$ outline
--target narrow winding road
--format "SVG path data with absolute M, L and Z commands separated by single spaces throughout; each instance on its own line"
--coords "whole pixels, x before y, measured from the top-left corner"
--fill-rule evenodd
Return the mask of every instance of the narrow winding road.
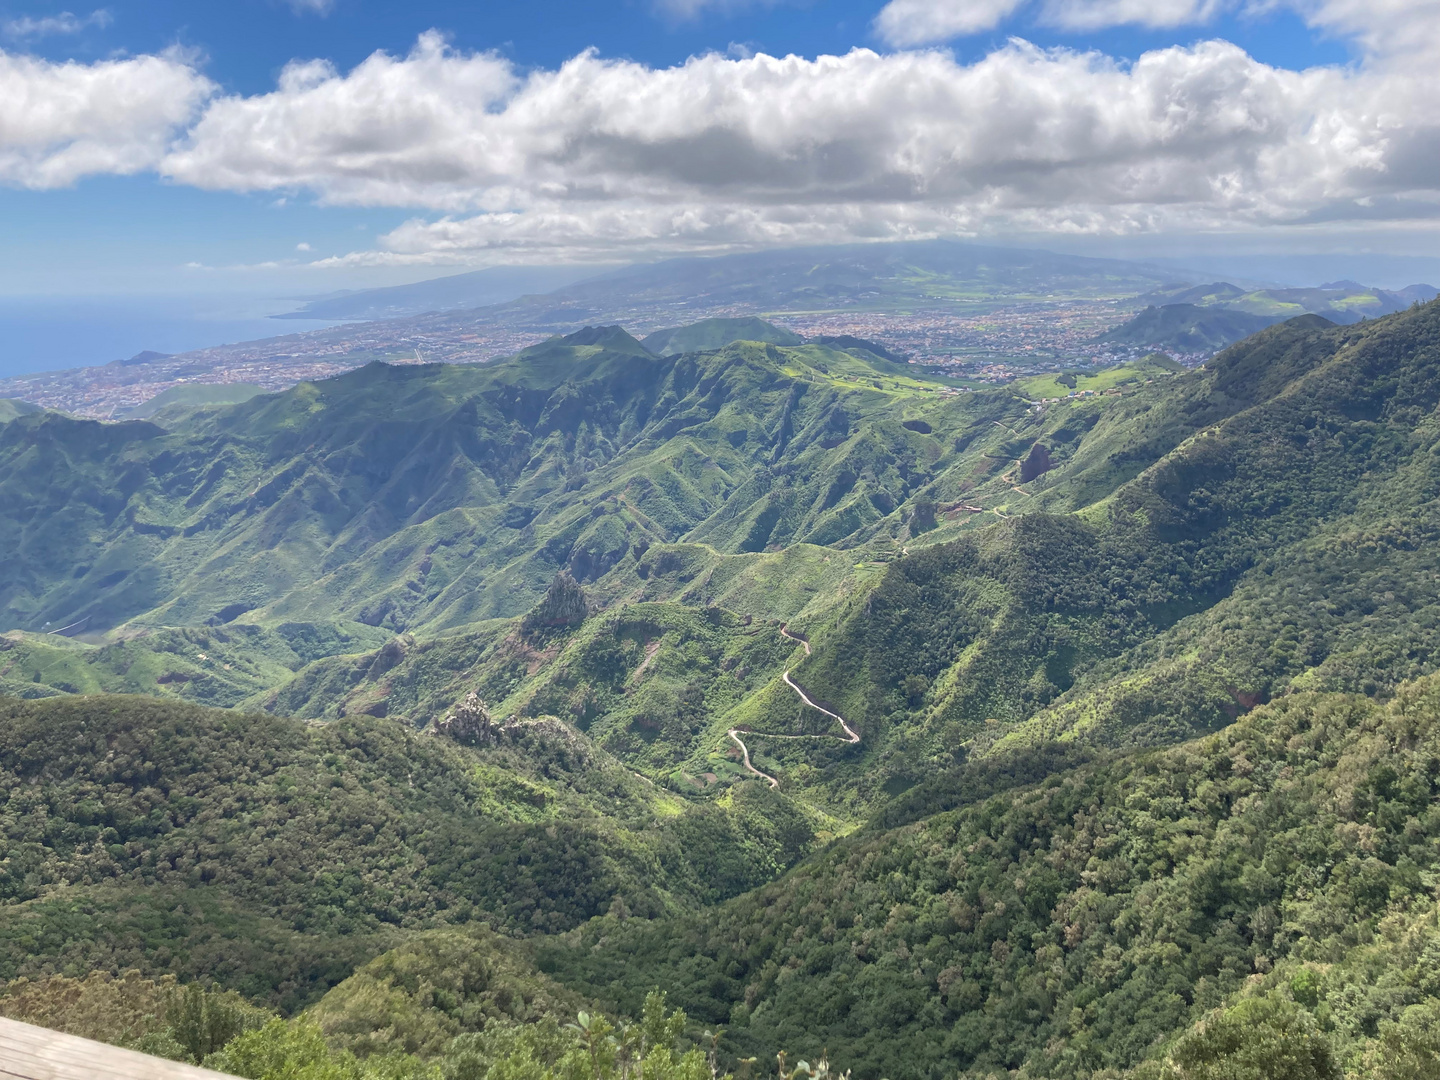
M 861 741 L 860 735 L 848 725 L 844 718 L 816 703 L 791 677 L 791 672 L 787 668 L 782 677 L 784 683 L 808 706 L 837 721 L 845 732 L 844 736 L 827 734 L 813 735 L 786 735 L 750 731 L 745 733 L 755 736 L 779 739 L 837 739 L 854 745 Z M 760 770 L 753 765 L 748 748 L 741 738 L 739 729 L 733 728 L 727 732 L 728 736 L 741 750 L 744 767 L 750 773 L 766 780 L 773 790 L 781 785 L 778 779 Z M 803 646 L 806 656 L 811 655 L 811 647 L 808 641 L 789 632 L 786 624 L 781 624 L 780 632 L 783 637 L 798 642 Z

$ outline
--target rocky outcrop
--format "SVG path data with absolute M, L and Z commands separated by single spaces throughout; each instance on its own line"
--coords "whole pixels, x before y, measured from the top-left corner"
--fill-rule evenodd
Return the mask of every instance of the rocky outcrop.
M 473 689 L 467 695 L 464 700 L 437 722 L 436 733 L 464 745 L 489 745 L 497 739 L 497 729 L 483 700 Z
M 526 638 L 542 635 L 549 630 L 577 626 L 582 623 L 591 611 L 591 604 L 584 590 L 567 571 L 561 570 L 554 578 L 545 597 L 522 619 L 521 632 Z

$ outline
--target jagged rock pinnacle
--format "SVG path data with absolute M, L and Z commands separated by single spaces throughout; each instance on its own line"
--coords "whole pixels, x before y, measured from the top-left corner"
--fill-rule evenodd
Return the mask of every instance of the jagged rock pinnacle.
M 485 703 L 473 689 L 467 695 L 464 700 L 436 724 L 437 733 L 464 745 L 486 745 L 496 740 L 496 729 Z

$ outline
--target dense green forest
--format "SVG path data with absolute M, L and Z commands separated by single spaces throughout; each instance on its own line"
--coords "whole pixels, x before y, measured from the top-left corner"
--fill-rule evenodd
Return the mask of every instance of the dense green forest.
M 722 900 L 769 880 L 806 852 L 814 835 L 806 815 L 770 789 L 747 784 L 723 801 L 689 805 L 631 773 L 571 729 L 552 721 L 531 722 L 491 747 L 470 748 L 370 716 L 324 726 L 117 695 L 0 704 L 0 814 L 8 844 L 0 874 L 0 977 L 139 964 L 161 938 L 176 974 L 202 975 L 291 1009 L 322 991 L 346 956 L 326 957 L 327 944 L 351 954 L 406 928 L 486 919 L 512 932 L 559 931 L 613 909 L 651 918 L 689 902 Z M 263 932 L 280 956 L 245 940 Z
M 863 1074 L 920 1077 L 1004 1072 L 1067 1077 L 1132 1067 L 1208 1011 L 1239 995 L 1314 984 L 1302 994 L 1343 1060 L 1366 1049 L 1368 1038 L 1440 989 L 1429 967 L 1440 953 L 1434 885 L 1440 846 L 1440 685 L 1424 679 L 1382 706 L 1360 696 L 1300 693 L 1256 710 L 1218 734 L 1182 746 L 1088 762 L 897 829 L 870 828 L 831 847 L 774 884 L 692 918 L 652 922 L 600 920 L 543 948 L 543 970 L 625 1009 L 657 982 L 698 1018 L 729 1026 L 737 1049 L 763 1053 L 776 1045 L 815 1055 L 825 1048 Z
M 98 423 L 21 409 L 0 420 L 0 605 L 15 628 L 0 638 L 0 1011 L 258 1077 L 618 1077 L 644 1066 L 661 1075 L 852 1070 L 857 1080 L 968 1077 L 1439 1076 L 1440 659 L 1440 302 L 1345 327 L 1309 315 L 1263 330 L 1191 372 L 1157 358 L 1060 383 L 964 392 L 857 346 L 696 339 L 696 349 L 661 357 L 617 328 L 590 329 L 485 367 L 379 366 L 230 406 L 169 409 L 151 422 Z

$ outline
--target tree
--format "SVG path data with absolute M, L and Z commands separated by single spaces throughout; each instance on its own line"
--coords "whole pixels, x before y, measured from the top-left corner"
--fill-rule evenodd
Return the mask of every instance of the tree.
M 1169 1080 L 1341 1080 L 1342 1072 L 1336 1063 L 1329 1040 L 1319 1031 L 1311 1015 L 1294 1002 L 1274 993 L 1244 1000 L 1229 1009 L 1208 1016 L 1173 1046 L 1164 1071 Z

